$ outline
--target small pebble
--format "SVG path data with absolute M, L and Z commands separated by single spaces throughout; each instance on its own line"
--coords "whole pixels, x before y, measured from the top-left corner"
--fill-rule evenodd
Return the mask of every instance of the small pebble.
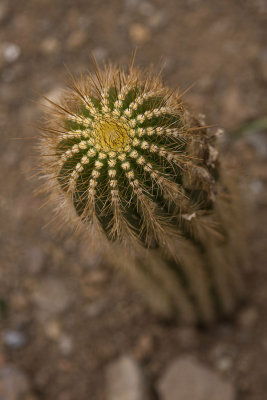
M 62 354 L 63 355 L 67 356 L 70 355 L 73 349 L 73 342 L 71 337 L 67 335 L 63 335 L 60 337 L 59 344 L 58 342 L 59 349 Z
M 80 30 L 72 32 L 68 39 L 66 44 L 69 49 L 74 50 L 82 45 L 86 40 L 87 36 L 86 32 L 82 30 Z
M 38 317 L 46 319 L 50 317 L 60 313 L 66 310 L 70 305 L 72 301 L 73 297 L 72 293 L 64 283 L 61 279 L 56 278 L 48 277 L 50 278 L 43 279 L 35 289 L 33 295 L 33 300 L 36 306 L 36 312 Z
M 60 325 L 58 321 L 53 320 L 48 322 L 45 325 L 45 332 L 48 338 L 54 340 L 58 340 L 61 334 L 61 329 Z
M 263 193 L 264 187 L 264 185 L 262 181 L 260 180 L 254 180 L 249 183 L 249 187 L 251 191 L 254 195 L 258 195 L 262 193 Z
M 5 345 L 9 347 L 14 349 L 18 349 L 24 346 L 26 342 L 26 338 L 25 337 L 22 333 L 17 331 L 10 330 L 3 333 L 3 341 Z
M 58 51 L 60 46 L 59 47 L 59 42 L 56 38 L 52 37 L 47 37 L 49 38 L 46 38 L 41 42 L 40 47 L 41 51 L 46 54 L 52 54 Z
M 102 47 L 98 47 L 94 49 L 93 50 L 92 52 L 97 62 L 101 62 L 105 61 L 105 58 L 106 60 L 108 54 L 106 49 Z
M 93 284 L 102 284 L 106 282 L 108 278 L 107 271 L 99 269 L 94 269 L 89 273 L 87 277 L 88 281 L 89 282 Z
M 130 26 L 129 33 L 130 37 L 135 44 L 143 44 L 150 40 L 150 31 L 146 26 L 139 24 L 135 23 Z
M 105 400 L 150 400 L 150 388 L 142 369 L 138 363 L 131 357 L 125 355 L 114 361 L 106 367 L 105 375 L 106 381 L 106 393 Z
M 152 28 L 156 29 L 161 27 L 165 25 L 168 20 L 168 18 L 165 14 L 160 11 L 153 13 L 148 19 L 148 25 Z
M 235 390 L 231 383 L 223 379 L 213 371 L 192 357 L 188 356 L 183 356 L 175 360 L 167 367 L 166 371 L 160 379 L 158 385 L 158 390 L 161 400 L 235 400 Z
M 3 51 L 3 56 L 5 60 L 6 61 L 10 63 L 11 63 L 17 60 L 19 57 L 21 53 L 21 50 L 19 46 L 13 43 L 9 43 L 11 44 L 7 44 Z
M 230 372 L 233 366 L 233 361 L 232 357 L 226 355 L 220 358 L 216 361 L 216 366 L 217 370 L 223 374 L 226 374 Z

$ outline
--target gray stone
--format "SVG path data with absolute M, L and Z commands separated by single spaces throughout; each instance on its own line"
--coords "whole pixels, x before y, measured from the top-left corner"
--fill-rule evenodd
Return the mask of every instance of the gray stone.
M 29 385 L 27 377 L 18 369 L 9 365 L 0 368 L 0 400 L 24 400 L 29 394 Z
M 231 372 L 233 365 L 233 357 L 229 355 L 223 355 L 223 356 L 217 359 L 215 365 L 218 371 L 225 375 L 229 374 Z
M 158 11 L 154 13 L 148 18 L 148 25 L 152 28 L 157 29 L 161 28 L 166 25 L 169 19 L 169 16 L 165 13 L 161 11 Z
M 53 37 L 46 37 L 40 44 L 40 48 L 43 53 L 49 55 L 54 54 L 60 50 L 60 44 L 57 38 Z
M 9 43 L 8 45 L 7 43 L 3 50 L 3 56 L 5 60 L 6 61 L 10 63 L 11 63 L 17 60 L 21 53 L 21 49 L 20 48 L 17 44 L 13 43 Z
M 79 47 L 85 42 L 87 38 L 87 34 L 85 30 L 78 30 L 71 32 L 71 33 L 67 40 L 66 44 L 68 49 L 73 50 L 74 50 Z
M 106 400 L 149 400 L 149 392 L 147 384 L 145 380 L 144 375 L 140 367 L 134 359 L 129 356 L 123 356 L 108 366 L 106 372 Z
M 63 282 L 58 279 L 54 278 L 47 278 L 41 282 L 39 286 L 35 291 L 33 295 L 33 299 L 35 303 L 38 308 L 38 312 L 41 317 L 47 318 L 60 313 L 66 310 L 72 301 L 72 295 L 68 289 Z
M 100 63 L 104 61 L 107 57 L 108 53 L 107 49 L 106 49 L 103 47 L 95 47 L 92 52 L 94 57 L 95 57 L 96 61 Z
M 60 350 L 61 354 L 67 356 L 71 354 L 73 350 L 73 341 L 71 337 L 65 334 L 60 337 L 58 345 Z
M 132 41 L 136 44 L 140 45 L 145 43 L 149 41 L 151 36 L 151 33 L 149 27 L 148 27 L 143 24 L 138 23 L 134 23 L 129 26 L 129 35 Z
M 253 196 L 253 198 L 258 196 L 262 194 L 264 189 L 264 185 L 262 181 L 258 179 L 254 179 L 248 184 L 250 191 Z
M 235 400 L 235 392 L 233 386 L 215 373 L 204 366 L 190 356 L 185 356 L 176 360 L 168 367 L 166 372 L 160 380 L 158 386 L 158 390 L 162 400 Z
M 3 341 L 5 345 L 11 348 L 18 349 L 24 346 L 26 342 L 26 338 L 25 337 L 21 332 L 12 330 L 8 330 L 3 333 Z

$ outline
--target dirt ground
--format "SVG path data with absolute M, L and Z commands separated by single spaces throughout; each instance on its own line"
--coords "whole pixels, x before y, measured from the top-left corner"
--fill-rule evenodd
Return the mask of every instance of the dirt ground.
M 267 278 L 266 253 L 267 211 L 267 132 L 256 122 L 248 132 L 241 127 L 245 122 L 266 117 L 267 103 L 267 4 L 266 0 L 149 0 L 90 0 L 8 0 L 0 2 L 0 118 L 1 142 L 0 173 L 0 246 L 0 367 L 11 363 L 25 372 L 29 379 L 33 400 L 104 400 L 103 378 L 105 366 L 119 354 L 130 353 L 142 363 L 152 381 L 156 382 L 167 364 L 175 357 L 185 353 L 192 354 L 234 383 L 238 393 L 238 400 L 265 400 L 267 396 Z M 162 323 L 151 313 L 141 295 L 132 289 L 124 276 L 104 265 L 99 257 L 91 257 L 86 247 L 70 234 L 60 238 L 48 223 L 52 216 L 50 207 L 41 207 L 45 198 L 33 195 L 39 184 L 37 178 L 29 179 L 35 172 L 34 147 L 42 112 L 38 102 L 41 94 L 56 98 L 65 81 L 66 65 L 75 75 L 90 68 L 89 56 L 92 51 L 99 63 L 110 60 L 117 63 L 127 63 L 135 46 L 139 47 L 135 63 L 146 67 L 152 63 L 159 65 L 161 58 L 165 64 L 163 75 L 167 85 L 184 90 L 193 83 L 193 87 L 185 97 L 196 110 L 206 114 L 208 122 L 222 127 L 230 133 L 226 154 L 231 154 L 237 161 L 249 209 L 251 260 L 252 269 L 247 280 L 248 286 L 247 302 L 232 322 L 223 322 L 208 330 L 200 330 Z

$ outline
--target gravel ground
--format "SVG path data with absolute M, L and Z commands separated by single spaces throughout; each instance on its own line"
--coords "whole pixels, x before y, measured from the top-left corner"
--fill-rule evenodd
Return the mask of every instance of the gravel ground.
M 0 150 L 0 226 L 0 370 L 12 364 L 18 384 L 28 400 L 67 400 L 104 399 L 104 371 L 107 364 L 116 357 L 128 353 L 142 364 L 152 382 L 156 383 L 171 360 L 182 354 L 192 355 L 213 370 L 226 377 L 236 387 L 238 400 L 265 400 L 267 391 L 267 278 L 266 260 L 267 200 L 267 130 L 257 124 L 258 119 L 266 116 L 267 56 L 266 38 L 267 32 L 267 4 L 265 0 L 205 0 L 153 0 L 149 1 L 133 0 L 75 0 L 15 0 L 0 2 L 0 127 L 2 140 Z M 102 263 L 101 256 L 93 257 L 88 253 L 87 246 L 69 234 L 59 236 L 48 222 L 52 217 L 51 208 L 43 207 L 44 197 L 33 195 L 39 184 L 34 176 L 36 164 L 34 147 L 39 134 L 37 127 L 41 119 L 40 95 L 44 94 L 55 99 L 64 85 L 67 67 L 76 75 L 90 68 L 89 56 L 92 52 L 100 64 L 109 60 L 123 64 L 128 63 L 134 47 L 138 47 L 136 63 L 142 66 L 165 64 L 163 75 L 167 85 L 183 89 L 195 84 L 185 97 L 198 112 L 205 112 L 208 122 L 222 127 L 230 133 L 227 154 L 236 160 L 250 212 L 249 217 L 252 272 L 248 276 L 248 300 L 232 322 L 223 322 L 207 331 L 163 324 L 151 313 L 140 295 L 133 290 L 123 276 Z M 248 132 L 242 126 L 249 120 L 257 121 Z

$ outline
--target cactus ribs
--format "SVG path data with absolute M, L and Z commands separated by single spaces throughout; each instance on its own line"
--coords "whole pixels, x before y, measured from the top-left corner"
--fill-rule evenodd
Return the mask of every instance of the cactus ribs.
M 165 309 L 174 310 L 177 305 L 176 296 L 180 293 L 178 308 L 183 320 L 213 321 L 216 313 L 228 314 L 233 310 L 243 291 L 240 273 L 243 262 L 240 258 L 242 244 L 236 232 L 234 200 L 218 160 L 215 137 L 198 117 L 193 116 L 183 102 L 180 94 L 165 87 L 159 77 L 131 66 L 128 71 L 108 65 L 103 71 L 96 66 L 95 71 L 76 82 L 73 78 L 59 105 L 52 103 L 40 146 L 47 189 L 66 219 L 71 216 L 72 223 L 85 227 L 92 240 L 99 243 L 114 242 L 122 248 L 130 248 L 143 274 L 149 264 L 154 266 L 162 262 L 161 272 L 168 269 L 166 281 L 177 280 L 176 288 L 168 289 L 171 299 Z M 162 290 L 159 286 L 155 284 L 155 292 Z M 160 275 L 157 279 L 164 282 L 164 277 Z M 143 251 L 147 258 L 144 266 Z M 183 309 L 182 303 L 187 304 Z

